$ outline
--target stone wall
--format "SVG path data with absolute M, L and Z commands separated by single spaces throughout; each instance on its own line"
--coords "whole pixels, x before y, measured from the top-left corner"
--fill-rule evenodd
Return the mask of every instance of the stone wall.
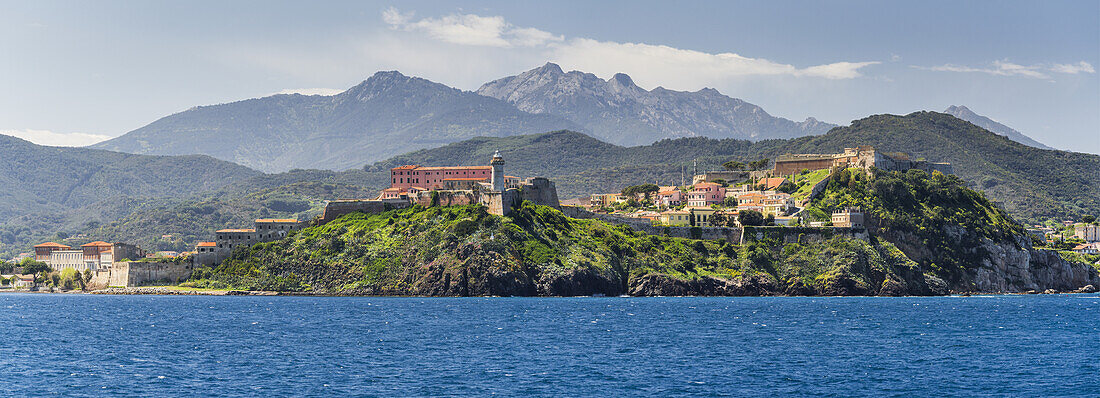
M 339 200 L 331 201 L 327 204 L 321 217 L 320 224 L 324 224 L 332 221 L 341 216 L 355 212 L 374 213 L 380 213 L 388 209 L 402 208 L 410 206 L 409 202 L 402 200 L 395 200 L 384 199 L 380 200 Z
M 526 200 L 538 205 L 542 205 L 560 209 L 560 203 L 555 184 L 547 178 L 539 177 L 527 179 L 521 186 L 522 199 Z
M 193 267 L 191 262 L 185 261 L 179 263 L 171 262 L 115 262 L 111 268 L 96 271 L 89 283 L 90 288 L 99 289 L 114 286 L 134 287 L 157 282 L 166 282 L 170 284 L 177 284 L 186 280 L 190 277 Z
M 793 243 L 798 243 L 802 244 L 823 242 L 836 236 L 843 236 L 849 238 L 867 240 L 869 235 L 864 228 L 824 227 L 800 227 L 764 226 L 745 227 L 740 243 L 756 241 L 769 241 L 782 244 Z
M 625 225 L 637 231 L 651 235 L 675 237 L 689 239 L 724 240 L 734 243 L 740 242 L 742 233 L 740 228 L 732 227 L 690 227 L 654 225 L 651 220 L 640 218 L 625 217 L 608 214 L 593 213 L 579 207 L 569 206 L 562 206 L 561 210 L 568 217 L 580 219 L 595 219 L 617 225 Z

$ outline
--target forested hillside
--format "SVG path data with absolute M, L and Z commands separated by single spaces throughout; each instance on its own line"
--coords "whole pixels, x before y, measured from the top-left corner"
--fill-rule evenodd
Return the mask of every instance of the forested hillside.
M 605 143 L 579 133 L 564 132 L 501 138 L 478 138 L 433 149 L 417 151 L 368 166 L 364 170 L 379 172 L 400 164 L 444 165 L 449 164 L 484 164 L 494 150 L 500 150 L 506 159 L 508 172 L 523 176 L 541 175 L 555 180 L 563 198 L 598 192 L 615 192 L 626 186 L 642 183 L 680 184 L 682 173 L 690 181 L 694 162 L 699 171 L 720 169 L 727 160 L 749 161 L 791 153 L 838 153 L 848 146 L 871 145 L 884 152 L 906 152 L 914 158 L 951 162 L 958 176 L 996 201 L 1002 202 L 1012 215 L 1025 220 L 1068 217 L 1100 213 L 1100 156 L 1081 153 L 1033 148 L 1013 141 L 946 114 L 931 112 L 918 112 L 907 115 L 877 115 L 855 121 L 849 126 L 836 128 L 823 135 L 786 140 L 767 140 L 755 142 L 731 139 L 717 140 L 699 137 L 660 141 L 647 146 L 623 147 Z

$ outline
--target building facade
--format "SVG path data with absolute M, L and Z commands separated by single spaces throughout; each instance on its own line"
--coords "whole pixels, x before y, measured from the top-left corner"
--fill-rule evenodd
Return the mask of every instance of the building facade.
M 1087 242 L 1095 242 L 1100 241 L 1100 225 L 1081 223 L 1074 224 L 1074 237 L 1084 240 Z
M 831 217 L 832 224 L 837 227 L 864 228 L 864 215 L 858 207 L 854 208 L 846 208 L 841 211 L 834 212 Z

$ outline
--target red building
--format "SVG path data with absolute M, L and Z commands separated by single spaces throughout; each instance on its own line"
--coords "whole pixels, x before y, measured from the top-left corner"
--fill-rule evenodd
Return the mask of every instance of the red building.
M 48 262 L 52 252 L 60 250 L 69 250 L 73 249 L 69 246 L 53 242 L 48 242 L 34 246 L 35 258 L 36 261 L 44 262 Z
M 437 167 L 423 167 L 416 165 L 407 165 L 391 169 L 391 188 L 396 188 L 403 191 L 416 187 L 428 190 L 447 189 L 447 179 L 456 181 L 476 179 L 486 181 L 491 178 L 491 166 L 459 166 Z

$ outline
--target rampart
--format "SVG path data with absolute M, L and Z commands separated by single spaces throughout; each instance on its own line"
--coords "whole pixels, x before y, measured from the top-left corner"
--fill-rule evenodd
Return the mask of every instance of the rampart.
M 98 289 L 114 286 L 134 287 L 157 282 L 165 282 L 169 284 L 177 284 L 186 280 L 190 277 L 193 267 L 191 261 L 169 262 L 131 262 L 126 261 L 114 263 L 110 268 L 97 270 L 89 283 L 90 287 Z

